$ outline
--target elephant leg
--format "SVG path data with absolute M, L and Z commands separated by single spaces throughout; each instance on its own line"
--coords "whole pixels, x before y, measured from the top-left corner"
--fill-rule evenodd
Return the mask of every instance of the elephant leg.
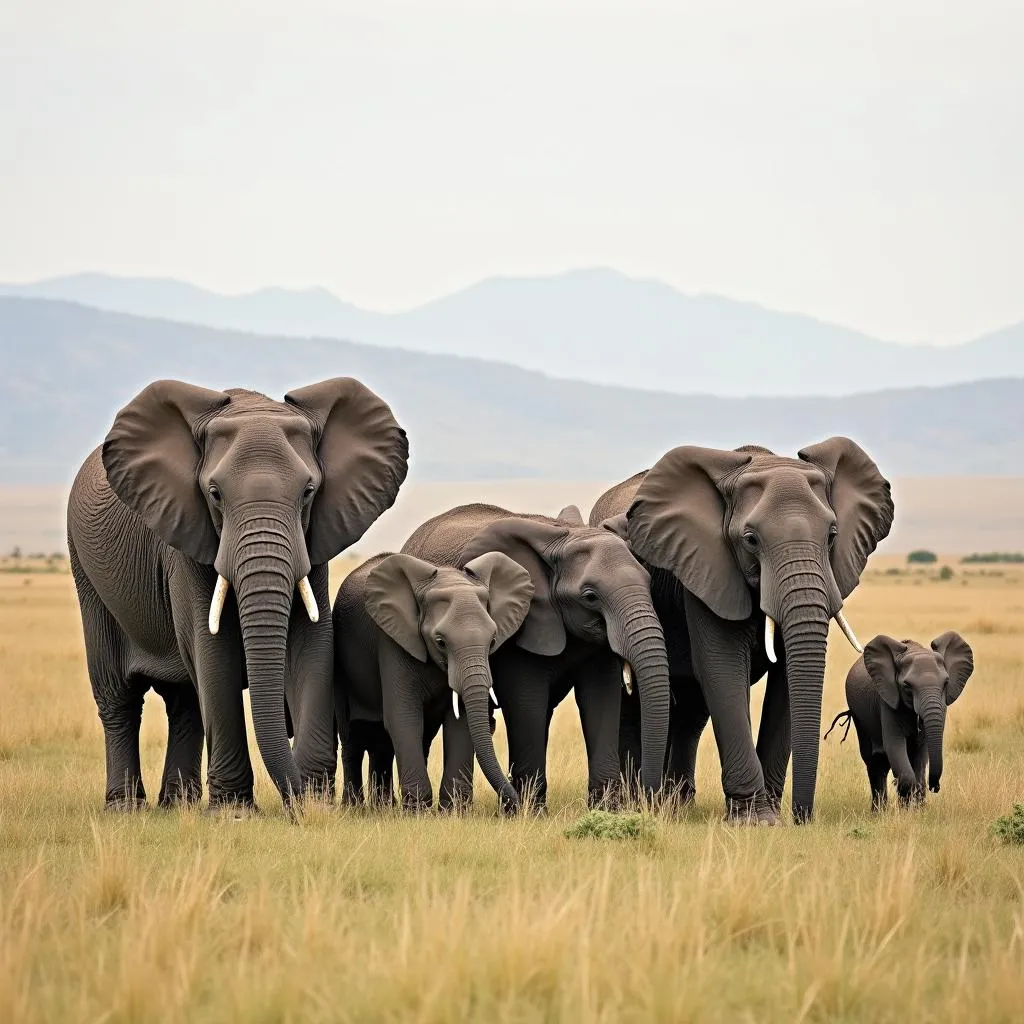
M 444 720 L 442 733 L 444 760 L 439 802 L 439 807 L 446 811 L 461 811 L 471 806 L 473 799 L 474 765 L 474 751 L 466 717 L 456 719 L 449 705 Z
M 521 799 L 536 811 L 544 811 L 547 796 L 546 755 L 550 716 L 550 684 L 546 673 L 524 674 L 509 678 L 495 673 L 495 689 L 499 697 L 506 726 L 509 757 L 509 776 Z
M 383 807 L 395 804 L 393 785 L 393 769 L 395 753 L 391 740 L 382 724 L 379 725 L 369 743 L 369 775 L 370 799 L 374 806 Z
M 722 782 L 727 808 L 727 821 L 775 823 L 779 817 L 768 802 L 761 763 L 754 744 L 749 707 L 750 689 L 751 651 L 755 639 L 751 623 L 723 623 L 709 609 L 687 592 L 685 598 L 694 667 L 711 718 L 722 767 Z
M 908 739 L 908 754 L 913 772 L 916 779 L 916 788 L 913 795 L 914 803 L 923 803 L 926 798 L 925 776 L 927 765 L 927 746 L 923 738 Z
M 574 689 L 588 757 L 588 806 L 614 808 L 618 806 L 620 794 L 619 730 L 621 713 L 622 671 L 621 662 L 617 657 L 603 655 L 590 660 L 577 674 Z
M 383 722 L 394 748 L 397 763 L 403 810 L 415 812 L 429 808 L 434 800 L 428 771 L 425 749 L 429 749 L 429 742 L 426 738 L 425 715 L 421 692 L 416 679 L 410 677 L 408 663 L 412 660 L 395 644 L 390 642 L 381 648 L 379 666 L 383 689 Z
M 294 732 L 293 752 L 304 791 L 333 799 L 337 766 L 337 745 L 334 725 L 333 652 L 333 628 L 331 619 L 326 566 L 314 566 L 308 577 L 321 612 L 320 621 L 312 624 L 300 600 L 294 602 L 290 621 L 285 682 L 287 704 L 291 714 Z
M 620 704 L 619 735 L 619 770 L 624 783 L 627 798 L 636 801 L 641 791 L 641 777 L 640 772 L 642 760 L 641 729 L 641 707 L 638 693 L 635 688 L 633 694 L 622 693 Z
M 768 673 L 756 748 L 762 768 L 768 798 L 777 813 L 781 810 L 782 798 L 791 755 L 791 717 L 788 685 L 783 661 L 781 657 L 779 662 L 771 666 Z
M 367 751 L 366 734 L 368 730 L 368 723 L 358 720 L 348 722 L 347 737 L 341 746 L 342 773 L 342 803 L 348 806 L 361 806 L 364 802 L 363 771 L 363 760 Z
M 198 802 L 202 795 L 201 771 L 202 753 L 205 735 L 198 695 L 191 681 L 181 684 L 152 681 L 152 687 L 163 699 L 168 719 L 168 740 L 158 805 L 165 807 L 180 803 Z
M 865 759 L 872 798 L 872 811 L 882 811 L 887 806 L 887 787 L 889 772 L 889 764 L 888 759 L 884 753 L 873 753 L 869 752 Z
M 701 736 L 709 718 L 709 711 L 700 687 L 694 680 L 672 679 L 672 692 L 675 700 L 670 713 L 670 744 L 667 760 L 665 786 L 667 795 L 683 806 L 694 801 L 696 792 L 695 778 L 697 753 Z

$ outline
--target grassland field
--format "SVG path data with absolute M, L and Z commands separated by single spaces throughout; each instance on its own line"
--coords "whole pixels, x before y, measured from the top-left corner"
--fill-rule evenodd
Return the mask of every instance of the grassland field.
M 656 816 L 639 840 L 570 839 L 563 833 L 585 810 L 585 751 L 571 698 L 554 715 L 549 763 L 549 816 L 503 820 L 478 770 L 475 809 L 463 818 L 370 813 L 314 803 L 295 824 L 287 819 L 253 748 L 261 815 L 241 821 L 192 809 L 116 815 L 103 812 L 104 741 L 86 675 L 75 591 L 65 567 L 7 563 L 0 575 L 0 1022 L 48 1022 L 611 1021 L 875 1022 L 1014 1021 L 1024 1020 L 1024 846 L 1003 846 L 988 828 L 1024 797 L 1024 567 L 951 565 L 953 578 L 940 579 L 941 564 L 909 571 L 903 559 L 875 557 L 846 611 L 863 642 L 880 632 L 926 640 L 951 627 L 961 631 L 975 649 L 976 673 L 949 714 L 942 790 L 919 809 L 870 814 L 868 784 L 853 734 L 842 744 L 837 729 L 822 746 L 815 822 L 807 827 L 739 828 L 725 825 L 717 755 L 710 728 L 701 742 L 697 804 L 676 817 Z M 160 701 L 150 694 L 143 719 L 143 764 L 150 798 L 157 790 L 167 725 Z M 855 655 L 835 628 L 830 641 L 822 730 L 845 705 L 842 682 Z M 763 685 L 752 689 L 752 719 L 757 724 Z M 335 588 L 347 566 L 340 562 L 332 575 Z M 501 717 L 495 739 L 505 759 Z

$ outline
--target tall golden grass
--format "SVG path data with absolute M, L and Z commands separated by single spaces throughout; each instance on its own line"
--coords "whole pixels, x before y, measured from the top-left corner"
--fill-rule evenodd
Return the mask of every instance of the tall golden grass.
M 960 628 L 975 647 L 977 672 L 950 715 L 944 787 L 919 810 L 870 815 L 868 783 L 853 740 L 823 743 L 816 820 L 812 826 L 750 829 L 725 827 L 716 753 L 710 728 L 702 741 L 697 805 L 676 819 L 656 819 L 654 837 L 639 843 L 568 840 L 563 830 L 584 811 L 584 750 L 572 701 L 559 709 L 552 728 L 550 815 L 543 819 L 498 820 L 494 796 L 478 777 L 477 806 L 466 818 L 378 816 L 319 805 L 291 824 L 258 766 L 260 815 L 240 822 L 194 809 L 116 816 L 102 812 L 103 739 L 86 677 L 74 590 L 67 574 L 0 575 L 0 1021 L 699 1021 L 1019 1021 L 1024 1013 L 1024 849 L 998 846 L 987 826 L 1024 796 L 1024 572 L 934 574 L 887 576 L 881 559 L 848 604 L 849 617 L 864 641 L 879 631 L 926 640 L 948 628 Z M 143 723 L 143 763 L 151 797 L 158 785 L 166 723 L 158 698 L 150 695 Z M 832 634 L 823 720 L 844 708 L 843 682 L 853 654 L 839 633 Z M 752 690 L 755 723 L 763 686 Z

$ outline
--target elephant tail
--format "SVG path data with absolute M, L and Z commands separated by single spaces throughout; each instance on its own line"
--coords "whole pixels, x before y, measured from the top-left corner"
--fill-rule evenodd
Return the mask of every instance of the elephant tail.
M 828 738 L 828 736 L 837 724 L 842 724 L 845 718 L 845 730 L 841 739 L 841 743 L 845 742 L 848 735 L 853 718 L 852 710 L 846 709 L 838 714 L 833 720 L 831 725 L 824 735 L 823 740 Z

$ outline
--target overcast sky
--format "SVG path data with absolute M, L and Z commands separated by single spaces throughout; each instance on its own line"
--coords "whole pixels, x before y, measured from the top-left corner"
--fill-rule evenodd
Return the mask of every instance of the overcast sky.
M 1024 317 L 1024 3 L 760 0 L 467 3 L 226 0 L 14 0 L 0 4 L 0 280 L 26 280 L 83 270 L 180 277 L 225 292 L 267 285 L 325 286 L 350 301 L 383 311 L 404 308 L 494 274 L 534 274 L 596 264 L 663 279 L 687 292 L 712 292 L 809 313 L 897 341 L 959 341 Z

